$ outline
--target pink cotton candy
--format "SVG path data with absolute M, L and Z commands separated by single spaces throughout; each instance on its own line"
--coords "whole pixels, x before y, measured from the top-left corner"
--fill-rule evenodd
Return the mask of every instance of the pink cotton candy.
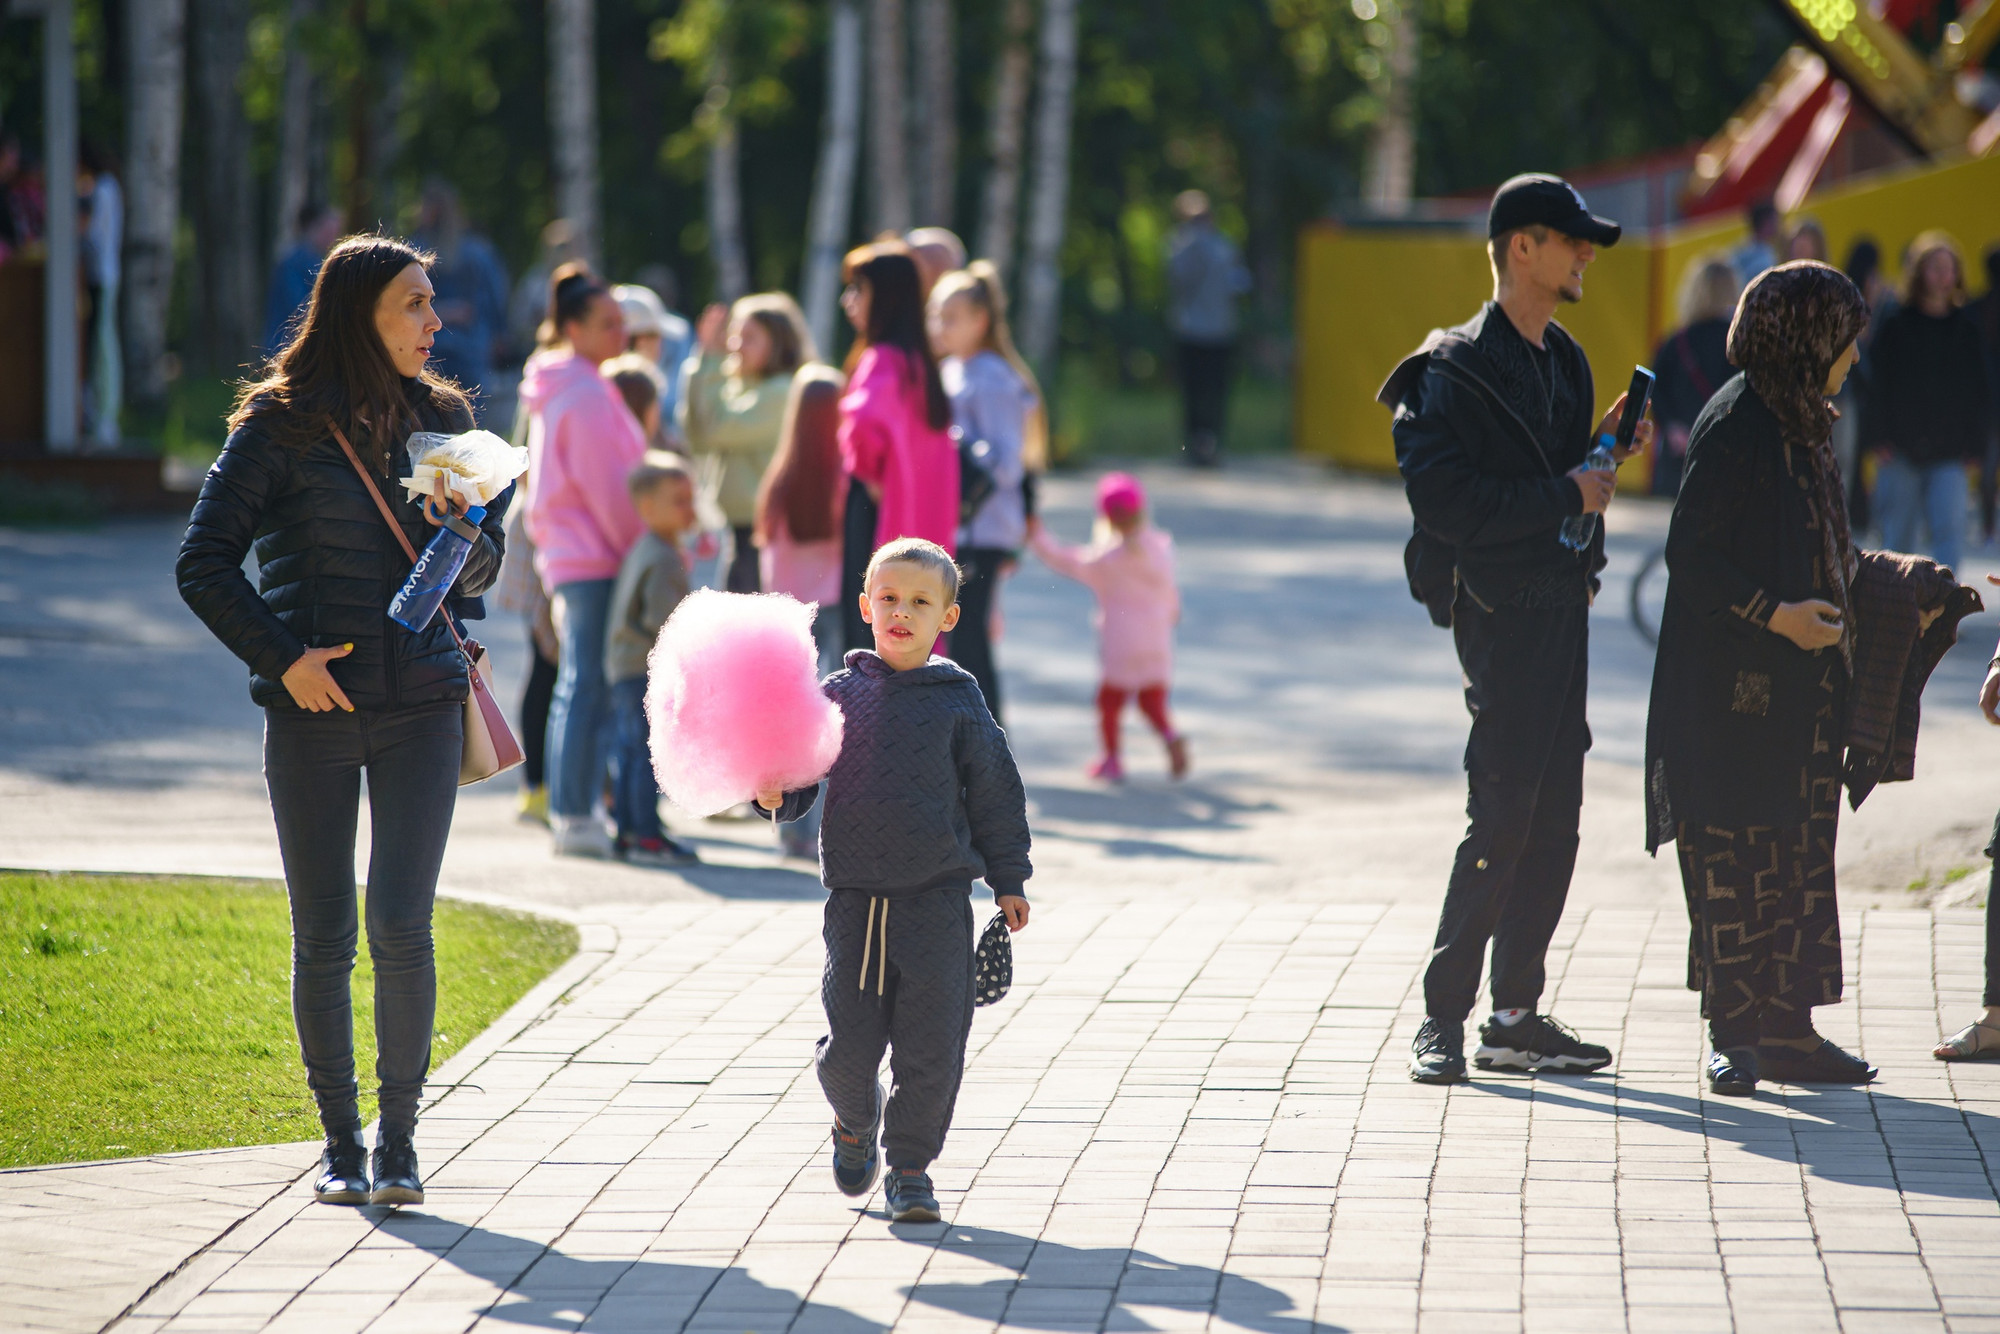
M 782 594 L 744 595 L 701 589 L 686 597 L 666 622 L 650 654 L 646 703 L 654 768 L 662 792 L 676 805 L 696 815 L 710 815 L 754 798 L 757 792 L 807 787 L 827 776 L 841 748 L 843 720 L 840 710 L 819 688 L 816 647 L 810 630 L 814 609 Z

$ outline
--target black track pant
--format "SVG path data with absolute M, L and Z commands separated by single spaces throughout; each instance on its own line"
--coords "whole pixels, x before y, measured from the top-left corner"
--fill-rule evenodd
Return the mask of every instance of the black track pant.
M 821 1085 L 841 1125 L 858 1131 L 872 1124 L 876 1114 L 876 1080 L 885 1049 L 889 1051 L 892 1085 L 884 1116 L 883 1153 L 890 1167 L 926 1168 L 940 1154 L 958 1094 L 974 1008 L 974 927 L 968 891 L 962 885 L 889 900 L 846 889 L 830 892 L 824 915 L 825 967 L 821 994 L 830 1030 L 817 1046 L 816 1065 Z
M 1464 674 L 1472 724 L 1466 752 L 1469 828 L 1455 858 L 1425 985 L 1426 1010 L 1432 1017 L 1463 1022 L 1474 1008 L 1487 943 L 1491 943 L 1493 1008 L 1536 1008 L 1545 983 L 1545 954 L 1563 909 L 1577 856 L 1584 756 L 1591 742 L 1585 716 L 1588 654 L 1588 607 L 1482 610 L 1462 593 L 1454 609 L 1454 636 Z

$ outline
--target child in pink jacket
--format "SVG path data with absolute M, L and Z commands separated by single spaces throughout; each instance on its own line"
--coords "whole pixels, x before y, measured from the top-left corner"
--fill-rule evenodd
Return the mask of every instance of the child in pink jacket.
M 1103 476 L 1098 487 L 1099 537 L 1089 548 L 1069 548 L 1049 537 L 1037 521 L 1030 520 L 1029 545 L 1051 570 L 1087 585 L 1097 597 L 1102 680 L 1097 699 L 1104 755 L 1090 775 L 1111 782 L 1121 782 L 1120 734 L 1124 704 L 1136 693 L 1139 708 L 1165 742 L 1173 778 L 1183 778 L 1190 767 L 1186 739 L 1173 728 L 1166 705 L 1172 671 L 1173 635 L 1180 611 L 1171 537 L 1147 523 L 1144 490 L 1132 475 L 1114 472 Z

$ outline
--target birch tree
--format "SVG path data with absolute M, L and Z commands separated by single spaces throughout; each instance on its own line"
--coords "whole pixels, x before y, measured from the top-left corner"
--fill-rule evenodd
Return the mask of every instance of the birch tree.
M 1077 62 L 1077 0 L 1044 0 L 1039 48 L 1040 69 L 1023 275 L 1022 352 L 1043 373 L 1046 384 L 1059 330 L 1060 259 L 1067 205 L 1072 104 Z
M 601 226 L 599 207 L 597 97 L 595 55 L 595 0 L 548 0 L 549 106 L 556 207 L 559 214 L 570 222 L 580 250 L 592 265 L 602 265 Z
M 196 0 L 193 49 L 196 99 L 199 112 L 202 151 L 199 266 L 201 273 L 208 364 L 228 374 L 255 355 L 258 260 L 261 250 L 254 235 L 252 165 L 240 87 L 247 47 L 248 11 L 244 0 Z
M 1032 56 L 1030 37 L 1033 24 L 1033 0 L 1005 0 L 1002 49 L 997 61 L 988 144 L 990 160 L 986 176 L 979 236 L 979 253 L 996 265 L 1003 277 L 1011 273 L 1019 204 L 1022 147 Z
M 314 14 L 316 0 L 289 0 L 285 43 L 285 72 L 281 103 L 272 249 L 274 255 L 282 254 L 295 238 L 298 214 L 311 198 L 312 172 L 311 131 L 316 86 L 303 30 Z
M 827 60 L 827 95 L 810 207 L 802 286 L 804 310 L 821 355 L 830 355 L 834 342 L 836 302 L 839 289 L 840 264 L 853 214 L 853 192 L 860 133 L 863 21 L 859 0 L 830 0 Z
M 908 59 L 902 0 L 871 0 L 870 69 L 871 84 L 869 150 L 871 173 L 871 211 L 875 230 L 901 232 L 910 229 L 911 204 L 905 100 Z
M 123 16 L 128 39 L 127 75 L 127 114 L 126 236 L 123 265 L 126 390 L 135 407 L 157 409 L 164 404 L 167 389 L 166 330 L 173 269 L 182 132 L 186 0 L 125 0 Z
M 711 258 L 714 265 L 718 300 L 731 303 L 749 291 L 744 235 L 738 130 L 735 109 L 731 106 L 730 57 L 725 44 L 711 53 L 709 83 L 702 114 L 710 119 L 707 203 Z
M 1415 142 L 1413 85 L 1417 64 L 1418 25 L 1416 0 L 1385 0 L 1390 37 L 1383 59 L 1384 100 L 1382 113 L 1372 129 L 1364 172 L 1363 199 L 1376 213 L 1401 216 L 1409 211 L 1413 190 Z
M 919 129 L 919 195 L 916 208 L 917 220 L 924 225 L 951 227 L 954 220 L 957 146 L 955 25 L 952 0 L 915 0 L 915 23 L 918 64 L 916 83 L 921 99 L 916 122 Z

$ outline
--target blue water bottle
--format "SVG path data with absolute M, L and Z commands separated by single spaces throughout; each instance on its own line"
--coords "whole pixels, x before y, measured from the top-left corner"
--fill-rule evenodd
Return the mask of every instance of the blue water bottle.
M 419 633 L 428 626 L 464 566 L 472 546 L 480 537 L 479 525 L 486 510 L 474 505 L 461 517 L 449 517 L 420 554 L 407 580 L 391 602 L 388 613 L 390 618 L 413 633 Z
M 1560 533 L 1560 542 L 1573 551 L 1582 551 L 1588 547 L 1597 530 L 1599 515 L 1591 513 L 1568 518 L 1564 521 Z M 1615 471 L 1617 464 L 1613 449 L 1616 442 L 1612 434 L 1604 433 L 1597 437 L 1597 446 L 1586 458 L 1582 467 L 1592 471 Z

